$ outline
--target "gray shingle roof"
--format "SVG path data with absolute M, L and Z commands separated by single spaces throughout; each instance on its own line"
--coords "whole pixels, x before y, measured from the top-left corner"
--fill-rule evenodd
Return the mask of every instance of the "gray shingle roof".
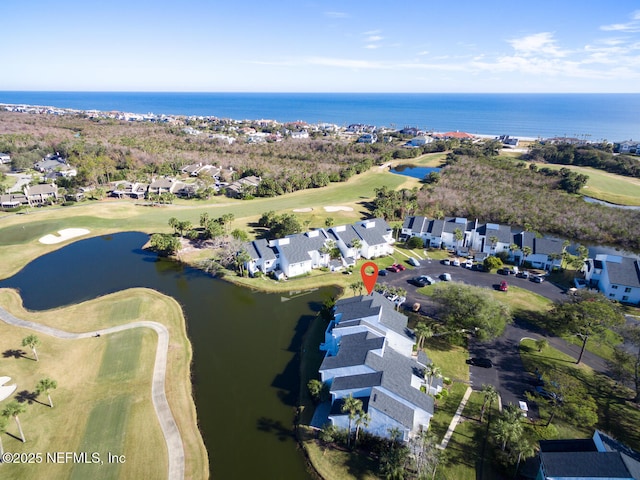
M 349 389 L 370 387 L 379 386 L 382 380 L 382 372 L 373 372 L 373 373 L 357 375 L 337 377 L 334 380 L 331 387 L 331 391 L 337 391 Z
M 291 265 L 311 260 L 310 252 L 321 249 L 325 242 L 329 238 L 323 228 L 315 231 L 291 235 L 284 237 L 289 239 L 289 244 L 279 244 L 277 248 L 287 259 Z
M 414 409 L 388 394 L 382 389 L 374 388 L 369 399 L 369 406 L 377 409 L 400 423 L 411 430 L 413 427 L 415 411 Z
M 374 316 L 378 317 L 380 324 L 395 332 L 413 340 L 413 336 L 407 327 L 407 317 L 395 310 L 393 303 L 377 292 L 372 292 L 372 294 L 343 299 L 336 302 L 336 313 L 341 313 L 340 321 L 336 328 L 347 326 L 361 323 L 345 323 L 368 317 Z
M 628 479 L 633 480 L 619 452 L 541 452 L 540 456 L 546 477 L 586 478 Z
M 485 235 L 488 241 L 490 237 L 494 236 L 498 238 L 498 242 L 505 244 L 510 244 L 514 242 L 512 231 L 510 226 L 493 224 L 484 224 L 479 227 L 478 231 L 481 235 Z M 497 229 L 491 228 L 497 226 Z
M 610 283 L 620 285 L 631 287 L 640 287 L 640 266 L 638 260 L 628 257 L 621 257 L 621 263 L 607 261 L 606 265 Z
M 409 229 L 415 234 L 420 234 L 427 231 L 429 227 L 430 223 L 429 218 L 422 216 L 410 216 L 405 219 L 403 224 L 403 228 Z
M 365 365 L 365 361 L 370 350 L 380 349 L 384 346 L 385 337 L 375 336 L 367 331 L 348 335 L 341 336 L 340 344 L 337 355 L 333 356 L 326 356 L 321 365 L 320 370 L 329 370 L 337 368 L 360 365 Z
M 258 239 L 251 242 L 244 243 L 244 247 L 250 256 L 252 260 L 262 259 L 266 261 L 271 260 L 275 260 L 276 256 L 273 247 L 270 247 L 268 241 L 264 239 Z
M 383 238 L 392 230 L 387 222 L 380 218 L 374 218 L 376 219 L 368 220 L 365 222 L 361 222 L 353 225 L 353 228 L 360 238 L 370 246 L 384 244 L 388 242 Z M 364 226 L 365 224 L 370 226 L 368 227 Z

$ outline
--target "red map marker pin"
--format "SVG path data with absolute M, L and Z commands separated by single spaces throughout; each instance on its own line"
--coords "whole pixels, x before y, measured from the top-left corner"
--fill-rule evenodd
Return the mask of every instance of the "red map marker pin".
M 364 263 L 361 268 L 361 274 L 362 280 L 369 294 L 371 294 L 373 290 L 377 280 L 379 270 L 377 265 L 373 262 L 368 261 Z M 371 272 L 373 269 L 372 273 L 367 273 L 367 269 Z

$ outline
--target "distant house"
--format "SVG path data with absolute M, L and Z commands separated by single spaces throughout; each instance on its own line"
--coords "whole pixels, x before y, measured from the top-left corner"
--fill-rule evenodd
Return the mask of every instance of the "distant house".
M 167 193 L 176 194 L 178 190 L 184 187 L 184 182 L 179 181 L 175 179 L 167 177 L 164 177 L 153 180 L 148 186 L 147 194 L 160 194 Z
M 186 166 L 181 169 L 181 172 L 187 175 L 196 177 L 202 174 L 206 173 L 212 176 L 215 176 L 219 174 L 220 170 L 219 168 L 208 164 L 197 163 L 195 164 L 191 164 Z
M 77 169 L 69 165 L 66 160 L 62 156 L 50 154 L 40 161 L 36 162 L 33 168 L 46 175 L 69 177 L 77 176 Z
M 445 139 L 471 140 L 475 139 L 475 136 L 464 132 L 454 131 L 456 132 L 435 133 L 432 135 L 434 138 Z
M 434 398 L 420 389 L 426 387 L 423 374 L 425 366 L 430 363 L 425 354 L 416 359 L 411 355 L 415 337 L 407 327 L 407 318 L 395 310 L 394 304 L 383 296 L 375 292 L 371 295 L 342 299 L 336 302 L 334 316 L 325 333 L 325 341 L 320 347 L 326 354 L 319 371 L 321 381 L 329 385 L 331 397 L 330 404 L 323 408 L 318 408 L 312 422 L 316 427 L 328 422 L 338 427 L 347 428 L 349 424 L 348 414 L 341 410 L 346 397 L 352 396 L 361 400 L 364 410 L 370 415 L 370 423 L 362 429 L 372 434 L 383 437 L 389 437 L 391 429 L 398 429 L 404 442 L 419 432 L 428 429 L 434 410 Z M 435 394 L 442 389 L 442 380 L 434 379 L 431 386 L 431 393 Z
M 148 184 L 142 183 L 124 181 L 122 182 L 115 182 L 113 188 L 112 186 L 111 195 L 119 198 L 123 198 L 144 199 L 147 193 L 148 189 Z
M 640 142 L 634 141 L 629 140 L 629 141 L 618 142 L 614 143 L 614 152 L 618 153 L 627 154 L 636 154 L 640 153 Z
M 458 250 L 465 250 L 471 246 L 472 234 L 476 227 L 477 222 L 469 221 L 465 218 L 459 217 L 445 217 L 445 219 L 431 219 L 421 216 L 410 216 L 405 218 L 401 233 L 403 238 L 420 237 L 423 241 L 425 247 L 438 248 L 448 248 Z M 455 237 L 458 230 L 462 233 L 463 238 L 459 240 Z
M 410 147 L 420 147 L 428 144 L 433 142 L 435 140 L 431 137 L 423 135 L 422 135 L 421 136 L 417 136 L 408 141 L 405 145 L 405 146 Z
M 246 192 L 247 188 L 252 189 L 258 186 L 261 182 L 261 178 L 256 176 L 248 176 L 240 179 L 226 186 L 226 195 L 230 197 L 240 198 Z
M 369 259 L 389 255 L 393 253 L 393 249 L 392 244 L 394 243 L 393 234 L 393 230 L 385 220 L 381 218 L 373 218 L 375 219 L 364 220 L 353 224 L 353 228 L 360 239 L 362 244 L 360 251 L 362 257 Z
M 307 139 L 309 138 L 309 134 L 307 130 L 305 129 L 306 130 L 296 131 L 292 131 L 291 130 L 290 135 L 292 139 Z
M 0 196 L 0 208 L 7 209 L 14 208 L 18 207 L 22 205 L 28 205 L 29 203 L 27 197 L 23 194 L 4 194 Z
M 517 147 L 519 143 L 519 139 L 517 138 L 511 137 L 508 135 L 502 135 L 498 137 L 495 138 L 505 146 L 512 147 Z
M 377 135 L 374 133 L 364 133 L 358 138 L 357 142 L 359 143 L 363 143 L 372 144 L 377 142 Z
M 634 304 L 640 304 L 640 262 L 637 258 L 625 257 L 616 255 L 598 254 L 595 259 L 588 259 L 585 264 L 583 270 L 587 284 L 592 288 L 596 288 L 608 298 L 622 302 Z
M 11 163 L 11 158 L 9 154 L 5 153 L 0 153 L 0 164 L 6 164 Z
M 58 197 L 58 187 L 54 184 L 41 184 L 37 185 L 24 187 L 24 193 L 30 206 L 38 206 L 46 204 L 52 201 L 56 201 Z
M 539 441 L 540 448 L 539 455 L 540 465 L 536 480 L 585 480 L 596 479 L 619 480 L 635 480 L 640 479 L 640 454 L 605 434 L 596 430 L 592 438 L 588 439 L 554 440 Z

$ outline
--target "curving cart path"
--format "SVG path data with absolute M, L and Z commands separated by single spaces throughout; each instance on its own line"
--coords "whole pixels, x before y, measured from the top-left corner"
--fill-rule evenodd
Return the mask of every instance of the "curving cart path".
M 169 339 L 169 332 L 162 324 L 150 321 L 140 321 L 86 333 L 71 333 L 17 318 L 0 307 L 0 320 L 10 325 L 26 328 L 61 339 L 79 339 L 93 337 L 97 334 L 108 334 L 136 328 L 150 328 L 158 334 L 158 342 L 153 373 L 152 388 L 152 400 L 167 446 L 169 463 L 168 480 L 180 480 L 184 478 L 185 460 L 182 440 L 168 403 L 165 393 L 165 380 Z

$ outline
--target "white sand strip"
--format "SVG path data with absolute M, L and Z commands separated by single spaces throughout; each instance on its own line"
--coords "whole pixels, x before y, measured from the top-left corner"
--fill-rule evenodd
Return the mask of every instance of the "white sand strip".
M 91 232 L 87 229 L 75 228 L 71 228 L 69 229 L 64 229 L 57 232 L 58 235 L 50 234 L 46 235 L 39 239 L 40 243 L 47 244 L 54 244 L 62 242 L 76 237 L 85 235 Z
M 298 213 L 305 213 L 313 211 L 313 208 L 309 207 L 305 207 L 307 208 L 301 208 L 293 209 L 293 212 Z

